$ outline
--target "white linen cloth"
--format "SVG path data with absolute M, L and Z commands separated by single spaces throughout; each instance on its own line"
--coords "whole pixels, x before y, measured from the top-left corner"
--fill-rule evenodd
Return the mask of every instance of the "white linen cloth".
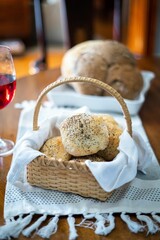
M 120 138 L 119 153 L 114 160 L 106 162 L 92 162 L 88 159 L 86 160 L 86 164 L 102 188 L 107 192 L 113 191 L 114 189 L 118 188 L 127 183 L 135 178 L 138 170 L 144 172 L 150 163 L 150 153 L 147 146 L 144 141 L 135 130 L 132 138 L 125 129 Z M 38 156 L 43 155 L 39 150 L 45 141 L 49 138 L 60 134 L 59 132 L 58 125 L 67 117 L 78 112 L 89 112 L 88 108 L 80 108 L 80 109 L 67 113 L 63 114 L 55 113 L 53 117 L 42 122 L 40 127 L 38 131 L 27 131 L 25 135 L 17 142 L 16 147 L 14 153 L 14 160 L 8 175 L 8 181 L 13 184 L 18 181 L 19 177 L 25 168 L 25 166 Z
M 114 191 L 110 198 L 103 202 L 90 198 L 85 198 L 75 194 L 43 189 L 29 185 L 26 181 L 25 174 L 25 164 L 29 161 L 31 156 L 27 157 L 30 150 L 26 145 L 30 140 L 24 141 L 24 140 L 32 131 L 33 103 L 31 108 L 29 105 L 21 113 L 18 130 L 17 145 L 15 153 L 12 161 L 12 165 L 8 175 L 5 195 L 4 218 L 7 224 L 0 227 L 0 239 L 10 239 L 11 237 L 18 238 L 20 234 L 30 238 L 37 235 L 43 238 L 48 238 L 57 231 L 58 225 L 58 220 L 60 216 L 67 216 L 69 228 L 69 234 L 68 239 L 72 240 L 77 238 L 78 234 L 76 230 L 79 227 L 91 228 L 97 235 L 108 235 L 116 226 L 114 213 L 119 213 L 121 218 L 127 225 L 130 231 L 135 233 L 143 231 L 153 234 L 159 231 L 160 217 L 158 214 L 160 213 L 160 168 L 149 142 L 142 125 L 140 118 L 137 116 L 132 117 L 133 131 L 136 129 L 139 134 L 134 136 L 134 141 L 130 139 L 134 144 L 135 150 L 139 144 L 144 142 L 144 146 L 139 147 L 140 151 L 138 154 L 142 160 L 144 155 L 146 146 L 147 145 L 149 154 L 146 169 L 143 168 L 144 161 L 136 161 L 138 169 L 146 171 L 146 175 L 139 170 L 136 176 L 133 180 Z M 51 134 L 50 130 L 46 131 L 47 126 L 42 125 L 43 121 L 48 118 L 52 119 L 52 125 L 56 122 L 58 127 L 63 118 L 73 114 L 73 109 L 63 109 L 46 107 L 42 107 L 40 112 L 39 121 L 40 129 L 41 133 L 45 132 L 47 134 L 43 138 L 31 143 L 34 148 L 34 157 L 39 154 L 37 150 L 49 133 Z M 24 154 L 22 150 L 23 160 L 18 153 L 18 145 L 20 148 L 23 141 L 23 150 L 25 147 L 28 152 Z M 124 120 L 121 115 L 113 114 L 116 120 L 123 126 Z M 76 215 L 82 214 L 83 218 L 81 223 L 76 223 Z M 125 158 L 123 172 L 121 173 L 125 173 L 125 166 L 131 166 Z M 37 220 L 30 223 L 35 213 L 39 215 Z M 130 213 L 135 214 L 137 220 L 132 220 Z M 113 187 L 118 186 L 116 181 L 110 184 Z M 88 111 L 88 108 L 82 108 L 81 111 Z M 46 218 L 51 220 L 47 223 L 45 222 Z M 44 221 L 43 227 L 40 226 Z M 138 151 L 135 151 L 135 157 Z M 143 139 L 141 142 L 141 136 Z

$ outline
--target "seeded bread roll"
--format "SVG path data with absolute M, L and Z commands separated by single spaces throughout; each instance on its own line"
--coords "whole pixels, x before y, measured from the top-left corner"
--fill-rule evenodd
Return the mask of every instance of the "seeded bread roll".
M 106 148 L 108 144 L 108 132 L 107 123 L 101 118 L 99 118 L 95 115 L 85 114 L 87 113 L 81 113 L 83 114 L 78 114 L 70 117 L 66 119 L 61 123 L 60 127 L 60 131 L 62 139 L 62 142 L 67 152 L 74 156 L 81 156 L 90 155 L 96 153 L 100 150 L 102 150 Z
M 112 124 L 114 126 L 119 126 L 118 122 L 114 119 L 114 117 L 108 114 L 98 114 L 97 117 L 102 118 L 103 118 L 104 121 L 106 121 L 107 125 L 110 124 Z
M 95 78 L 108 84 L 116 87 L 116 89 L 124 98 L 129 99 L 134 99 L 138 96 L 142 89 L 143 85 L 143 80 L 139 70 L 137 67 L 136 62 L 134 56 L 125 45 L 116 41 L 108 40 L 91 40 L 78 44 L 66 52 L 62 60 L 61 69 L 61 73 L 62 77 L 77 76 L 82 76 Z M 94 86 L 87 83 L 86 84 L 77 82 L 78 83 L 72 83 L 70 84 L 78 93 L 92 95 L 105 95 L 103 90 L 99 89 Z M 123 69 L 120 71 L 121 79 L 113 78 L 114 72 L 117 78 L 118 76 L 117 67 L 114 68 L 114 65 L 118 66 Z M 131 68 L 128 74 L 128 66 L 132 67 Z
M 98 152 L 97 155 L 102 157 L 103 158 L 107 161 L 113 160 L 119 152 L 117 148 L 118 148 L 119 144 L 119 138 L 122 133 L 123 130 L 122 129 L 118 124 L 114 123 L 108 121 L 108 117 L 107 116 L 105 117 L 104 115 L 103 119 L 107 122 L 109 138 L 109 141 L 108 145 L 105 149 Z
M 56 136 L 58 137 L 54 137 L 47 140 L 41 148 L 40 151 L 41 152 L 45 154 L 49 157 L 54 158 L 56 160 L 60 159 L 64 161 L 66 161 L 70 160 L 71 156 L 64 148 L 64 145 L 63 147 L 61 136 Z

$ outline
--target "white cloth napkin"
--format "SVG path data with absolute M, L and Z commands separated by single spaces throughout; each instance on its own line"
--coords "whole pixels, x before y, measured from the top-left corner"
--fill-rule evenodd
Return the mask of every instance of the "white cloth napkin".
M 94 176 L 97 180 L 100 185 L 105 191 L 109 192 L 119 187 L 132 180 L 136 177 L 137 170 L 145 171 L 150 162 L 150 153 L 144 141 L 138 133 L 134 132 L 133 139 L 126 130 L 125 129 L 120 137 L 119 153 L 113 161 L 107 162 L 91 162 L 89 159 L 85 162 Z M 88 112 L 88 108 L 81 108 L 77 110 L 71 112 L 73 113 L 63 114 L 56 113 L 53 117 L 48 119 L 41 123 L 41 128 L 37 131 L 27 131 L 25 135 L 17 142 L 16 147 L 14 153 L 13 162 L 10 170 L 8 176 L 8 181 L 11 183 L 16 185 L 16 182 L 20 180 L 24 177 L 22 174 L 27 164 L 37 157 L 43 154 L 39 150 L 42 145 L 43 145 L 44 141 L 52 136 L 56 136 L 59 135 L 59 124 L 67 117 L 78 112 Z
M 105 191 L 109 192 L 113 190 L 134 179 L 136 175 L 138 170 L 142 171 L 144 173 L 149 164 L 150 160 L 149 159 L 150 154 L 146 145 L 144 141 L 137 132 L 134 132 L 133 137 L 133 138 L 130 136 L 126 130 L 124 130 L 124 131 L 120 137 L 120 141 L 118 149 L 119 149 L 119 154 L 110 162 L 103 162 L 95 163 L 97 162 L 92 162 L 89 160 L 86 161 L 86 164 L 100 185 Z

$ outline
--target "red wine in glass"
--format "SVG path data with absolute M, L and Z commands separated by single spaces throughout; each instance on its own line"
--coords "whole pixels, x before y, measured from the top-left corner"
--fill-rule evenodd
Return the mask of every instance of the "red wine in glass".
M 16 80 L 14 75 L 8 74 L 1 74 L 0 72 L 0 109 L 4 108 L 5 107 L 11 102 L 14 97 L 16 88 Z
M 7 106 L 13 99 L 15 94 L 16 86 L 16 77 L 14 65 L 12 56 L 9 48 L 5 46 L 1 45 L 0 46 L 0 110 L 1 110 Z M 12 153 L 14 145 L 14 144 L 11 140 L 5 139 L 0 138 L 0 157 L 6 156 Z M 2 126 L 0 125 L 0 127 L 4 127 Z

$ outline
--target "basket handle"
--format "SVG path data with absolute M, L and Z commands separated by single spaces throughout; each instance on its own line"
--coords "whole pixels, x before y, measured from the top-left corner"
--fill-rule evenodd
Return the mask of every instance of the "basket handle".
M 123 114 L 126 122 L 126 125 L 128 133 L 132 136 L 132 127 L 130 114 L 128 110 L 127 106 L 122 97 L 116 90 L 107 84 L 99 80 L 91 78 L 85 77 L 70 77 L 66 78 L 61 78 L 54 82 L 50 84 L 45 88 L 43 90 L 40 94 L 37 100 L 37 102 L 34 110 L 33 121 L 33 131 L 35 131 L 39 129 L 38 122 L 38 118 L 39 112 L 41 105 L 43 97 L 51 90 L 54 88 L 63 84 L 67 84 L 71 82 L 78 82 L 91 83 L 94 85 L 98 86 L 106 91 L 114 97 L 116 98 L 120 105 L 122 109 Z

